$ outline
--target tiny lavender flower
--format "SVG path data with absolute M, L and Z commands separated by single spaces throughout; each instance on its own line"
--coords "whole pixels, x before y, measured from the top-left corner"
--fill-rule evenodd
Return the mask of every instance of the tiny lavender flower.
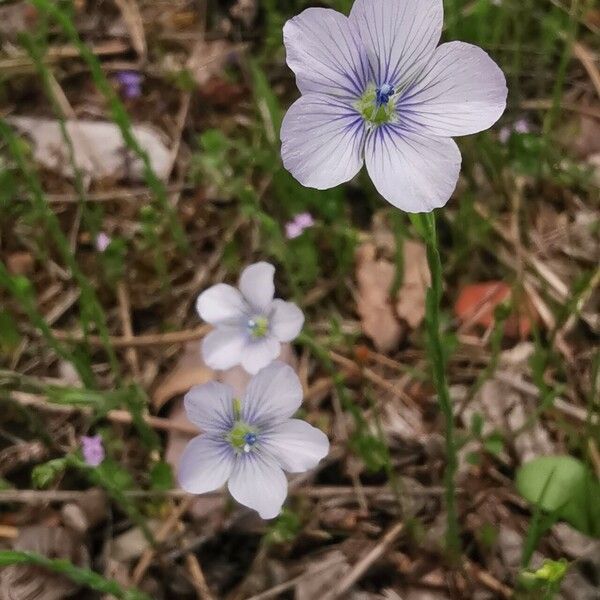
M 215 330 L 208 334 L 203 341 L 202 346 L 203 357 L 208 366 L 217 369 L 227 369 L 239 364 L 248 372 L 254 374 L 278 357 L 282 342 L 291 342 L 300 332 L 304 322 L 304 317 L 300 309 L 293 303 L 274 298 L 274 276 L 275 268 L 270 263 L 260 262 L 248 267 L 242 272 L 238 289 L 226 284 L 218 284 L 203 292 L 197 300 L 197 309 L 201 318 L 215 326 Z
M 456 187 L 462 156 L 452 137 L 470 134 L 489 128 L 502 114 L 506 105 L 507 88 L 503 73 L 484 51 L 470 44 L 455 41 L 438 46 L 443 24 L 443 0 L 356 0 L 348 18 L 332 9 L 309 8 L 285 24 L 284 33 L 288 64 L 294 72 L 302 97 L 292 105 L 283 121 L 281 132 L 283 164 L 302 185 L 319 189 L 330 188 L 352 179 L 364 164 L 379 193 L 394 206 L 410 212 L 428 212 L 445 204 Z
M 287 223 L 285 227 L 286 229 L 286 237 L 289 239 L 293 239 L 298 237 L 302 234 L 304 230 L 313 226 L 314 224 L 314 220 L 311 214 L 306 212 L 307 213 L 301 213 L 295 216 L 293 220 Z
M 511 126 L 506 125 L 500 129 L 498 136 L 501 143 L 503 144 L 507 144 L 513 132 L 519 134 L 525 134 L 530 132 L 531 130 L 528 120 L 522 118 L 518 120 Z
M 142 78 L 141 74 L 135 71 L 119 71 L 116 77 L 121 89 L 123 96 L 128 99 L 133 99 L 139 97 L 141 94 L 141 84 Z
M 104 232 L 100 232 L 97 236 L 95 242 L 96 249 L 100 252 L 104 252 L 107 248 L 111 242 L 111 238 Z
M 178 479 L 183 489 L 190 493 L 199 494 L 218 489 L 227 482 L 229 491 L 238 502 L 256 511 L 265 519 L 277 517 L 287 494 L 287 482 L 284 472 L 304 472 L 316 466 L 328 453 L 329 443 L 325 434 L 302 420 L 290 418 L 302 403 L 302 387 L 296 374 L 291 367 L 280 362 L 274 362 L 252 378 L 242 400 L 234 398 L 233 389 L 226 385 L 214 382 L 192 388 L 184 400 L 187 415 L 204 433 L 192 439 L 183 453 L 178 470 Z
M 105 457 L 105 451 L 103 446 L 102 437 L 98 434 L 94 436 L 81 436 L 82 451 L 85 462 L 90 466 L 96 467 L 102 463 Z

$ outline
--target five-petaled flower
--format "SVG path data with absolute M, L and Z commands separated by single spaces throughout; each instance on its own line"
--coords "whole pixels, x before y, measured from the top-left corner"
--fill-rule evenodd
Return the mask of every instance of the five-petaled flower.
M 197 309 L 201 318 L 215 326 L 215 330 L 208 334 L 203 341 L 202 348 L 203 357 L 207 365 L 216 369 L 227 369 L 239 364 L 249 373 L 254 374 L 279 356 L 282 342 L 290 342 L 299 335 L 304 322 L 303 312 L 293 303 L 274 298 L 274 275 L 275 269 L 270 263 L 260 262 L 249 266 L 242 272 L 239 283 L 239 290 L 227 284 L 218 284 L 204 291 L 197 300 Z
M 470 134 L 487 129 L 496 122 L 505 109 L 507 93 L 505 78 L 501 70 L 484 51 L 475 46 L 460 42 L 444 43 L 438 47 L 443 25 L 443 0 L 355 0 L 349 18 L 331 9 L 310 8 L 286 23 L 284 33 L 288 64 L 295 73 L 298 87 L 303 95 L 289 109 L 281 128 L 282 156 L 285 167 L 305 186 L 320 189 L 330 188 L 354 178 L 365 162 L 370 176 L 381 195 L 393 205 L 409 212 L 427 212 L 445 205 L 456 187 L 462 156 L 452 137 Z
M 218 489 L 227 482 L 229 491 L 238 502 L 258 512 L 263 519 L 275 518 L 279 513 L 287 494 L 287 481 L 284 471 L 294 473 L 308 471 L 328 454 L 329 442 L 325 434 L 304 421 L 291 418 L 302 402 L 302 385 L 291 366 L 275 361 L 254 376 L 241 400 L 234 397 L 233 389 L 226 385 L 214 382 L 194 387 L 184 398 L 188 418 L 204 432 L 189 442 L 182 456 L 178 472 L 178 479 L 183 489 L 190 493 L 199 494 Z

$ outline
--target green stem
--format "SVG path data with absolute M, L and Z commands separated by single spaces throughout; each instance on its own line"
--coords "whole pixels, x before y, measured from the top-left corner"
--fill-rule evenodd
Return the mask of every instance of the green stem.
M 104 594 L 109 594 L 120 600 L 149 600 L 148 596 L 140 591 L 133 589 L 125 589 L 117 582 L 103 577 L 97 573 L 88 569 L 76 566 L 66 559 L 51 559 L 39 554 L 31 552 L 20 551 L 0 550 L 0 567 L 18 564 L 33 565 L 65 576 L 77 583 Z
M 457 460 L 453 410 L 446 375 L 446 356 L 444 350 L 441 329 L 440 306 L 443 292 L 442 267 L 438 244 L 435 215 L 431 213 L 411 215 L 412 221 L 426 243 L 428 261 L 432 282 L 427 294 L 426 309 L 427 350 L 438 401 L 445 423 L 446 459 L 446 467 L 444 475 L 445 497 L 447 515 L 446 548 L 451 559 L 457 558 L 460 553 L 460 540 L 456 501 L 455 478 L 457 467 Z

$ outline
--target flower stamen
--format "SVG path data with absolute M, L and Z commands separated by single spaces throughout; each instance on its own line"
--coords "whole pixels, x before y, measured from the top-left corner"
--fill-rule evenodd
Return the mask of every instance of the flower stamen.
M 252 338 L 256 339 L 260 339 L 265 337 L 268 333 L 269 329 L 269 322 L 267 317 L 260 315 L 256 315 L 247 320 L 247 328 Z
M 354 106 L 369 125 L 375 127 L 392 122 L 396 119 L 396 97 L 394 88 L 389 83 L 385 83 L 377 88 L 374 84 L 370 84 L 365 92 Z
M 236 452 L 241 453 L 249 453 L 257 442 L 258 438 L 258 431 L 242 421 L 237 421 L 226 436 L 226 438 Z

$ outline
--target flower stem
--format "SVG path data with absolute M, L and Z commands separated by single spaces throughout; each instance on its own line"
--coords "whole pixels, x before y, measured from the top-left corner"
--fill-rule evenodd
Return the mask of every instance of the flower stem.
M 440 321 L 440 305 L 443 291 L 442 274 L 442 266 L 439 251 L 435 217 L 434 213 L 411 215 L 411 220 L 426 243 L 428 262 L 432 281 L 426 297 L 426 320 L 427 350 L 438 401 L 445 423 L 446 468 L 444 473 L 445 499 L 447 515 L 446 548 L 450 559 L 456 559 L 460 553 L 460 538 L 456 502 L 455 479 L 457 467 L 457 459 L 454 426 L 454 415 L 446 375 L 446 355 L 444 349 Z

